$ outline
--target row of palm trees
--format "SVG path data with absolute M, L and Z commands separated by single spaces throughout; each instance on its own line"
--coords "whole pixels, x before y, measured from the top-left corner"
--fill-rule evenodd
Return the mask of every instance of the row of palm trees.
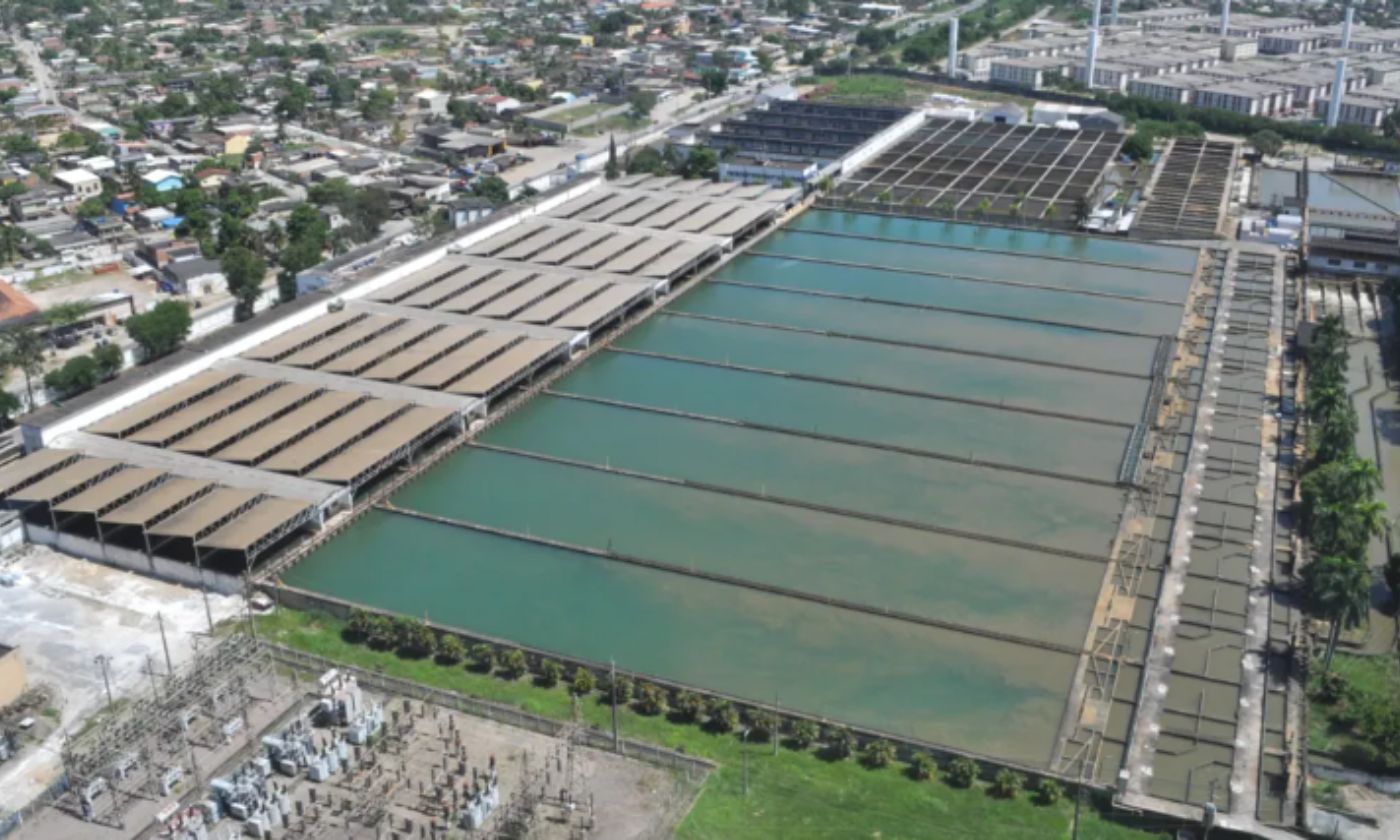
M 1369 616 L 1372 576 L 1366 559 L 1370 540 L 1385 533 L 1388 526 L 1384 504 L 1374 497 L 1383 485 L 1376 464 L 1355 454 L 1358 417 L 1347 390 L 1346 372 L 1349 356 L 1346 331 L 1340 317 L 1332 314 L 1321 321 L 1307 354 L 1306 407 L 1309 458 L 1306 473 L 1301 483 L 1301 523 L 1310 545 L 1312 558 L 1302 573 L 1311 609 L 1330 624 L 1323 669 L 1330 669 L 1338 639 L 1342 631 L 1360 626 Z

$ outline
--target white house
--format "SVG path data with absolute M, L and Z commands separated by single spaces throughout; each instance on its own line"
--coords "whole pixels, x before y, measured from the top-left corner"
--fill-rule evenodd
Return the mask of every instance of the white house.
M 74 199 L 83 200 L 100 195 L 102 191 L 101 180 L 98 176 L 85 169 L 78 168 L 59 172 L 54 174 L 54 180 L 66 190 Z

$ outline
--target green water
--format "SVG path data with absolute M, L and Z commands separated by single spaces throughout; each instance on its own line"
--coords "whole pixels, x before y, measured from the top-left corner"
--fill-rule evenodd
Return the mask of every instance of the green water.
M 1027 255 L 988 253 L 909 243 L 874 243 L 848 237 L 786 231 L 775 234 L 756 246 L 755 253 L 773 256 L 790 256 L 841 261 L 899 269 L 945 273 L 978 277 L 999 277 L 1057 287 L 1137 297 L 1184 301 L 1191 279 L 1186 275 L 1059 260 L 1046 260 Z
M 809 296 L 768 289 L 708 283 L 679 299 L 669 310 L 837 333 L 1009 356 L 1029 360 L 1050 360 L 1058 363 L 1144 375 L 1149 373 L 1157 340 L 1075 329 L 1051 327 L 871 303 Z
M 1078 647 L 1102 578 L 1101 563 L 936 532 L 944 528 L 1099 556 L 1108 551 L 1124 499 L 1118 488 L 986 466 L 989 461 L 1102 481 L 1115 477 L 1128 429 L 1142 413 L 1145 379 L 1049 367 L 1038 360 L 1145 375 L 1153 348 L 1152 339 L 899 307 L 899 302 L 1156 334 L 1176 332 L 1175 306 L 741 255 L 724 274 L 767 289 L 705 284 L 669 305 L 690 315 L 659 315 L 619 338 L 618 347 L 688 357 L 672 361 L 620 351 L 601 352 L 554 386 L 558 391 L 849 439 L 841 442 L 551 395 L 540 395 L 481 436 L 482 445 L 457 452 L 394 495 L 397 506 L 553 540 L 957 624 L 963 631 L 886 618 L 394 514 L 374 511 L 283 575 L 288 584 L 557 652 L 845 721 L 1029 764 L 1048 763 L 1076 658 L 975 634 L 984 630 Z M 765 240 L 766 250 L 1172 299 L 1183 295 L 1195 252 L 1126 242 L 1001 231 L 983 227 L 808 212 L 798 226 L 1007 250 L 1011 255 L 796 233 Z M 698 314 L 1009 356 L 1005 359 L 706 320 Z M 723 362 L 838 381 L 824 382 L 719 367 Z M 881 449 L 881 444 L 982 461 L 972 464 Z M 1086 265 L 1034 256 L 1076 256 L 1124 265 Z M 841 301 L 775 287 L 853 295 L 865 301 Z M 683 483 L 710 484 L 759 496 L 740 497 Z M 1011 408 L 1067 413 L 1083 419 L 1052 418 Z M 665 477 L 666 482 L 621 475 L 619 469 Z M 525 453 L 579 461 L 581 466 L 544 460 Z
M 349 599 L 600 662 L 615 659 L 622 668 L 725 690 L 739 696 L 1040 766 L 1048 761 L 1075 661 L 1073 657 L 768 595 L 375 511 L 354 523 L 346 533 L 284 574 L 286 582 Z
M 898 454 L 886 451 L 552 397 L 543 395 L 518 411 L 510 423 L 492 427 L 480 439 L 482 443 L 653 475 L 699 482 L 857 512 L 999 536 L 1069 550 L 1106 554 L 1124 498 L 1119 489 Z M 463 519 L 464 510 L 459 503 L 461 487 L 479 480 L 469 465 L 470 453 L 450 457 L 449 465 L 400 491 L 394 498 L 397 505 Z
M 961 323 L 967 328 L 1005 333 L 1030 326 L 1022 323 L 998 324 L 994 319 L 969 319 L 961 312 L 973 312 L 1156 335 L 1174 335 L 1180 324 L 1182 308 L 1149 302 L 1100 297 L 1042 289 L 885 270 L 863 269 L 776 257 L 754 256 L 730 263 L 717 273 L 716 279 L 737 281 L 754 285 L 845 295 L 890 302 L 940 307 L 959 311 L 941 316 L 926 311 L 931 323 Z M 1031 330 L 1076 336 L 1085 336 L 1085 332 L 1031 326 Z
M 650 319 L 617 340 L 613 346 L 687 358 L 840 380 L 848 383 L 892 387 L 1085 416 L 1095 419 L 1129 423 L 1138 421 L 1147 392 L 1147 381 L 913 348 L 881 345 L 857 340 L 796 333 L 750 326 L 663 316 Z
M 1034 256 L 1052 256 L 1109 263 L 1190 274 L 1194 270 L 1198 256 L 1196 249 L 1137 242 L 1103 237 L 1094 237 L 901 217 L 814 210 L 803 214 L 787 227 L 792 230 L 817 231 L 970 247 Z
M 1114 480 L 1128 436 L 1128 429 L 1023 414 L 984 407 L 641 356 L 611 353 L 601 354 L 554 385 L 554 390 L 778 427 L 941 453 L 996 459 L 1040 470 L 1071 472 L 1101 480 Z

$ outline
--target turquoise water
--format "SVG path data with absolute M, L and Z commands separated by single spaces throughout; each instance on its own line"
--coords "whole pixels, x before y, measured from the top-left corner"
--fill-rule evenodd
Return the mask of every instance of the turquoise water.
M 703 420 L 546 394 L 535 398 L 393 495 L 396 506 L 526 535 L 518 540 L 376 510 L 284 574 L 286 583 L 519 643 L 841 720 L 1033 765 L 1047 764 L 1077 658 L 978 634 L 982 631 L 1079 647 L 1105 571 L 1101 562 L 975 538 L 977 534 L 1074 553 L 1106 555 L 1121 512 L 1124 494 L 1110 482 L 1144 401 L 1154 339 L 1087 328 L 1175 334 L 1178 306 L 741 255 L 723 274 L 764 288 L 704 284 L 669 305 L 678 312 L 649 319 L 554 385 L 559 392 L 707 415 Z M 761 247 L 870 262 L 1179 300 L 1195 252 L 1133 243 L 1007 232 L 985 227 L 808 213 L 798 225 L 1014 251 L 1014 256 L 798 233 L 770 237 Z M 958 626 L 934 627 L 811 602 L 808 598 L 836 598 Z M 544 543 L 541 539 L 668 564 L 679 571 L 648 569 Z M 795 598 L 696 577 L 710 573 L 801 593 Z M 1034 258 L 1036 250 L 1121 264 L 1092 265 Z M 888 302 L 966 309 L 999 317 L 958 316 Z M 862 301 L 840 301 L 776 287 L 853 295 Z M 1029 324 L 1005 316 L 1063 321 L 1077 328 Z M 696 315 L 767 322 L 770 326 L 727 324 Z M 997 463 L 1063 475 L 1035 475 L 993 466 Z M 1117 372 L 1069 370 L 1039 361 Z M 1032 411 L 1069 413 L 1081 419 L 1048 417 Z
M 1041 470 L 1076 473 L 1091 479 L 1114 480 L 1128 436 L 1128 429 L 1004 411 L 994 408 L 916 397 L 632 355 L 611 353 L 599 355 L 554 385 L 558 391 L 725 418 L 900 447 L 1003 461 Z
M 613 346 L 700 360 L 835 379 L 850 383 L 912 390 L 1080 415 L 1101 420 L 1130 423 L 1138 420 L 1147 391 L 1147 381 L 1050 368 L 1043 366 L 912 348 L 884 346 L 850 339 L 808 335 L 758 327 L 672 317 L 659 317 L 648 320 L 617 340 Z
M 958 310 L 939 319 L 937 313 L 925 313 L 940 323 L 964 323 L 968 329 L 997 329 L 998 323 L 991 319 L 968 319 L 962 311 L 1054 322 L 1069 325 L 1159 335 L 1174 335 L 1180 325 L 1181 307 L 1041 289 L 886 270 L 863 269 L 776 257 L 755 256 L 726 265 L 715 277 L 760 286 L 853 296 L 865 299 Z M 1028 325 L 1016 323 L 1000 327 L 1005 334 Z M 1084 331 L 1060 330 L 1081 337 Z
M 375 511 L 355 522 L 345 534 L 286 572 L 285 582 L 348 599 L 599 662 L 615 659 L 621 668 L 723 689 L 735 695 L 1035 765 L 1047 763 L 1075 663 L 1071 656 L 875 617 L 655 571 Z
M 717 284 L 708 284 L 682 297 L 667 312 L 683 312 L 932 346 L 1109 370 L 1146 376 L 1150 370 L 1157 340 L 1076 329 L 1035 325 L 857 301 L 807 296 L 769 289 Z

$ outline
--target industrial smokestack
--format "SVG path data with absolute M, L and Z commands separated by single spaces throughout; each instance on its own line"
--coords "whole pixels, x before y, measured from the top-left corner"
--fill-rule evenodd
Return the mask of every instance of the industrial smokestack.
M 956 75 L 958 55 L 959 21 L 958 17 L 953 17 L 950 22 L 949 29 L 948 59 L 947 66 L 947 74 L 951 77 Z
M 1223 0 L 1221 18 L 1221 25 L 1220 34 L 1222 38 L 1227 38 L 1229 30 L 1230 7 L 1231 3 L 1230 0 Z
M 1110 18 L 1110 26 L 1115 27 L 1118 25 L 1118 19 L 1120 0 L 1112 0 Z
M 1352 5 L 1348 4 L 1345 10 L 1345 14 L 1342 32 L 1341 47 L 1345 51 L 1350 48 L 1353 23 L 1353 16 L 1354 10 Z
M 1335 68 L 1336 68 L 1332 93 L 1327 113 L 1326 125 L 1329 129 L 1335 127 L 1338 123 L 1345 86 L 1345 78 L 1347 59 L 1343 57 L 1336 60 Z
M 1091 90 L 1094 86 L 1096 55 L 1098 43 L 1102 0 L 1095 0 L 1093 9 L 1092 22 L 1088 34 L 1088 39 L 1086 61 L 1085 86 Z

